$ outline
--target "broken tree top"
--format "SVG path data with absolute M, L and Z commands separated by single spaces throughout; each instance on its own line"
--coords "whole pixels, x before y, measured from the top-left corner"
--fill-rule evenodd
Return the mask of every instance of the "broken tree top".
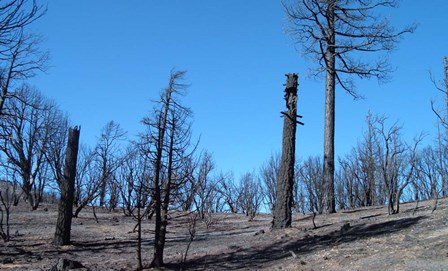
M 286 77 L 287 75 L 286 86 L 284 92 L 284 98 L 286 102 L 286 106 L 288 110 L 292 109 L 296 110 L 297 92 L 298 79 L 298 75 L 294 73 L 290 73 L 285 75 Z
M 298 83 L 298 75 L 295 73 L 289 73 L 284 75 L 287 76 L 286 88 L 296 88 Z

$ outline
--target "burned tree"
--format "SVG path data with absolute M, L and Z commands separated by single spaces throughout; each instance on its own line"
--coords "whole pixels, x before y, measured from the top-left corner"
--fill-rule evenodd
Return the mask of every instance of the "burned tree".
M 279 152 L 274 154 L 271 154 L 270 159 L 261 166 L 259 174 L 264 186 L 264 191 L 269 210 L 272 212 L 275 204 L 276 198 L 276 188 L 280 162 L 280 156 Z
M 242 211 L 249 219 L 249 221 L 252 221 L 258 213 L 260 209 L 264 197 L 261 184 L 259 179 L 253 174 L 249 173 L 245 173 L 240 180 L 239 189 L 239 196 L 240 204 Z
M 201 220 L 205 220 L 210 214 L 213 210 L 213 200 L 215 196 L 216 191 L 216 184 L 211 176 L 211 174 L 215 168 L 215 164 L 211 153 L 206 150 L 201 156 L 199 161 L 198 170 L 195 177 L 195 184 L 194 188 L 195 196 L 193 196 L 193 200 L 195 207 L 199 214 Z
M 376 148 L 378 149 L 379 169 L 387 194 L 388 210 L 389 215 L 399 213 L 400 201 L 402 195 L 405 188 L 412 182 L 415 177 L 418 158 L 417 151 L 420 144 L 423 139 L 422 135 L 415 138 L 412 144 L 407 144 L 403 140 L 401 134 L 402 127 L 395 123 L 389 127 L 386 126 L 387 117 L 377 117 L 375 127 L 376 131 L 378 134 L 378 140 Z
M 107 190 L 111 188 L 112 184 L 113 176 L 115 172 L 122 162 L 120 151 L 119 141 L 125 140 L 126 133 L 120 126 L 119 124 L 113 121 L 109 121 L 102 129 L 100 138 L 94 151 L 96 159 L 95 158 L 96 171 L 100 173 L 99 180 L 100 184 L 99 191 L 99 206 L 103 208 L 106 204 L 106 200 Z M 110 198 L 112 198 L 112 193 L 110 193 Z
M 441 194 L 444 198 L 448 193 L 448 163 L 446 158 L 447 156 L 448 125 L 448 57 L 444 57 L 443 61 L 444 67 L 444 78 L 440 82 L 436 82 L 436 81 L 431 75 L 431 80 L 437 90 L 441 92 L 443 100 L 442 108 L 436 108 L 435 102 L 433 99 L 431 102 L 431 106 L 432 110 L 438 118 L 438 124 L 437 149 L 439 159 L 436 167 L 438 171 L 441 176 L 442 181 L 441 188 Z
M 435 102 L 431 100 L 431 107 L 437 118 L 446 130 L 448 131 L 448 57 L 444 57 L 443 61 L 444 67 L 444 78 L 442 82 L 438 83 L 432 78 L 431 79 L 431 80 L 438 91 L 439 91 L 443 94 L 444 102 L 444 106 L 443 111 L 439 110 L 435 108 Z M 448 134 L 448 132 L 445 133 Z
M 297 96 L 298 74 L 287 74 L 287 79 L 284 98 L 285 98 L 287 110 L 286 112 L 281 112 L 284 118 L 282 150 L 279 173 L 277 180 L 277 192 L 273 215 L 272 228 L 276 229 L 291 227 L 292 217 L 293 196 L 294 180 L 295 152 L 296 130 L 297 124 L 304 124 L 296 119 L 302 117 L 297 115 Z
M 186 172 L 184 169 L 190 159 L 195 146 L 191 147 L 191 121 L 190 123 L 191 112 L 189 108 L 182 105 L 179 96 L 183 95 L 187 85 L 181 83 L 184 77 L 186 72 L 182 71 L 172 71 L 168 86 L 162 93 L 152 115 L 143 119 L 143 123 L 148 129 L 147 133 L 142 135 L 142 144 L 148 154 L 153 172 L 152 181 L 152 198 L 155 218 L 154 251 L 153 259 L 150 265 L 152 267 L 160 267 L 164 265 L 163 258 L 166 239 L 168 220 L 168 214 L 169 208 L 173 201 L 173 195 L 178 188 L 186 182 Z
M 297 179 L 299 180 L 303 187 L 303 191 L 308 198 L 309 206 L 309 210 L 315 214 L 322 214 L 324 201 L 323 200 L 323 182 L 322 161 L 321 157 L 315 156 L 310 156 L 301 164 L 297 175 Z
M 397 0 L 349 0 L 345 1 L 335 0 L 283 0 L 287 15 L 291 21 L 290 26 L 291 34 L 299 43 L 303 44 L 303 54 L 310 56 L 316 65 L 313 75 L 318 76 L 322 74 L 326 74 L 325 97 L 324 157 L 323 167 L 325 188 L 325 213 L 335 213 L 334 179 L 335 165 L 334 147 L 335 135 L 335 92 L 337 84 L 356 99 L 360 97 L 356 91 L 354 77 L 362 78 L 376 78 L 380 80 L 387 79 L 391 69 L 387 57 L 381 54 L 393 50 L 403 34 L 414 31 L 416 26 L 412 25 L 398 31 L 391 26 L 387 18 L 383 18 L 375 12 L 385 8 L 392 8 L 397 6 Z M 369 53 L 372 58 L 362 58 L 359 53 L 364 55 Z
M 152 209 L 147 207 L 151 199 L 151 180 L 150 182 L 152 171 L 151 164 L 149 160 L 150 158 L 145 148 L 139 148 L 139 143 L 132 143 L 127 149 L 122 164 L 118 170 L 120 183 L 117 185 L 120 187 L 121 199 L 123 206 L 123 211 L 126 216 L 130 216 L 137 222 L 134 230 L 137 234 L 137 270 L 143 270 L 142 251 L 142 240 L 143 236 L 142 231 L 142 223 L 145 218 L 148 217 L 148 212 Z
M 39 4 L 34 0 L 8 0 L 1 2 L 0 7 L 0 116 L 5 117 L 4 107 L 7 99 L 14 97 L 13 82 L 33 77 L 38 70 L 45 70 L 48 57 L 48 53 L 37 49 L 40 41 L 38 36 L 26 33 L 24 29 L 46 13 L 46 7 Z
M 8 99 L 4 105 L 3 112 L 9 118 L 0 118 L 0 155 L 6 163 L 3 165 L 8 167 L 16 173 L 21 178 L 21 187 L 26 199 L 33 210 L 37 209 L 42 199 L 46 178 L 41 178 L 46 163 L 48 151 L 60 134 L 60 130 L 64 121 L 61 113 L 57 106 L 51 101 L 47 99 L 38 91 L 24 84 L 16 91 L 15 95 L 16 99 Z
M 58 210 L 58 217 L 56 227 L 55 235 L 53 243 L 57 245 L 66 245 L 70 244 L 71 225 L 73 208 L 74 196 L 74 190 L 76 171 L 77 159 L 79 142 L 80 130 L 77 126 L 69 129 L 64 169 L 62 179 L 59 184 L 61 193 Z

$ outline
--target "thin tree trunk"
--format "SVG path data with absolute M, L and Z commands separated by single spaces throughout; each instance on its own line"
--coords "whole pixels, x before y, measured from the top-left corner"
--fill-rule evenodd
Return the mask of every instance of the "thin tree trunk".
M 59 204 L 58 216 L 55 235 L 53 243 L 57 245 L 66 245 L 70 244 L 70 237 L 74 197 L 74 191 L 76 171 L 77 158 L 79 142 L 80 131 L 77 127 L 69 129 L 69 133 L 66 154 L 63 178 L 60 183 L 61 193 Z
M 167 178 L 163 192 L 160 196 L 164 198 L 161 201 L 160 231 L 159 236 L 159 241 L 155 245 L 155 255 L 154 260 L 159 259 L 163 265 L 163 260 L 164 248 L 166 240 L 166 236 L 168 220 L 168 210 L 169 206 L 172 187 L 173 171 L 173 164 L 174 146 L 175 140 L 174 138 L 177 127 L 175 121 L 171 121 L 170 126 L 168 155 L 167 174 Z
M 171 186 L 171 180 L 172 176 L 170 173 L 171 169 L 168 165 L 168 174 L 166 183 L 163 195 L 159 191 L 161 200 L 159 201 L 160 207 L 156 209 L 156 229 L 158 230 L 157 235 L 157 241 L 154 245 L 154 258 L 151 266 L 161 267 L 163 264 L 164 246 L 165 246 L 167 226 L 168 220 L 168 210 L 170 194 Z
M 161 200 L 160 177 L 161 165 L 162 147 L 163 146 L 159 145 L 160 149 L 160 153 L 158 153 L 157 158 L 156 164 L 154 172 L 155 173 L 154 182 L 154 190 L 153 194 L 154 200 L 155 227 L 154 238 L 154 252 L 153 259 L 151 263 L 151 267 L 161 267 L 163 264 L 163 249 L 161 254 L 160 251 L 160 245 L 162 220 L 161 215 Z M 158 140 L 161 140 L 160 136 Z
M 142 229 L 141 225 L 142 221 L 141 210 L 142 205 L 141 204 L 141 187 L 139 193 L 138 197 L 137 214 L 137 270 L 141 270 L 143 269 L 142 258 Z
M 162 157 L 167 123 L 168 117 L 169 108 L 171 97 L 171 90 L 167 90 L 166 99 L 164 107 L 164 111 L 159 121 L 158 134 L 157 151 L 155 164 L 154 171 L 154 201 L 155 223 L 154 248 L 154 252 L 153 259 L 150 266 L 153 267 L 163 267 L 163 254 L 165 238 L 164 234 L 162 232 L 163 223 L 162 210 L 162 200 L 161 185 Z
M 445 121 L 448 121 L 448 57 L 444 57 L 443 61 L 444 63 L 444 84 L 445 90 L 444 88 L 445 94 L 445 111 L 446 109 L 445 115 L 446 113 Z M 446 169 L 443 170 L 442 189 L 442 197 L 446 196 L 448 192 L 448 177 L 446 171 Z M 445 137 L 448 138 L 448 125 L 445 125 Z M 442 147 L 446 148 L 446 145 Z
M 335 120 L 335 81 L 336 77 L 335 64 L 335 38 L 334 9 L 334 5 L 333 1 L 329 1 L 327 18 L 328 20 L 328 44 L 325 59 L 327 63 L 326 78 L 325 115 L 324 140 L 324 161 L 323 165 L 324 191 L 325 204 L 324 211 L 326 213 L 336 213 L 335 205 L 334 184 L 334 170 L 335 172 L 334 160 Z
M 272 228 L 277 229 L 286 228 L 291 226 L 292 218 L 293 193 L 294 183 L 295 146 L 297 118 L 297 90 L 298 78 L 297 74 L 287 74 L 287 82 L 285 90 L 285 98 L 288 111 L 282 113 L 284 116 L 284 121 L 282 145 L 282 152 L 278 177 L 277 188 L 277 192 L 273 215 Z
M 20 49 L 20 46 L 15 46 L 15 49 L 13 55 L 12 53 L 12 58 L 9 66 L 8 71 L 6 78 L 3 83 L 1 88 L 0 105 L 0 116 L 3 116 L 3 110 L 5 101 L 8 95 L 8 93 L 12 77 L 12 75 L 17 58 L 18 54 L 18 50 Z
M 102 168 L 102 173 L 101 180 L 102 180 L 100 188 L 99 199 L 99 207 L 105 207 L 106 195 L 106 191 L 108 178 L 107 160 L 106 158 L 101 158 L 103 159 Z
M 173 156 L 175 152 L 179 155 L 185 151 L 185 142 L 179 143 L 174 140 L 175 134 L 177 134 L 177 121 L 183 121 L 183 114 L 187 114 L 189 110 L 179 105 L 173 97 L 180 89 L 186 87 L 176 81 L 183 78 L 184 72 L 176 72 L 171 74 L 169 86 L 163 94 L 162 101 L 162 107 L 156 111 L 156 123 L 152 122 L 151 126 L 154 130 L 151 137 L 156 138 L 155 146 L 156 152 L 153 160 L 154 184 L 153 196 L 155 217 L 154 254 L 150 267 L 161 268 L 164 264 L 164 251 L 170 196 L 173 178 Z M 190 139 L 182 136 L 182 141 Z M 179 144 L 184 144 L 179 149 Z M 176 143 L 176 149 L 173 148 Z M 178 112 L 174 111 L 181 110 Z
M 393 193 L 391 192 L 389 193 L 388 204 L 388 214 L 390 215 L 395 214 L 394 199 Z

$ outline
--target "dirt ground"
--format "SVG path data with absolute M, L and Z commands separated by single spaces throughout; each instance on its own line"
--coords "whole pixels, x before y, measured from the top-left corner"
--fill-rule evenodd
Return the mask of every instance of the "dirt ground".
M 389 216 L 385 207 L 367 208 L 348 211 L 341 211 L 336 214 L 316 216 L 317 229 L 313 229 L 312 215 L 295 214 L 292 228 L 286 230 L 270 231 L 271 216 L 267 215 L 259 215 L 250 223 L 245 215 L 225 214 L 215 214 L 212 218 L 213 223 L 207 228 L 205 223 L 197 221 L 195 240 L 191 244 L 184 267 L 188 270 L 386 270 L 448 270 L 448 199 L 440 199 L 436 212 L 432 213 L 433 201 L 420 202 L 414 213 L 416 203 L 402 204 L 400 214 Z M 6 243 L 0 240 L 0 270 L 48 270 L 57 263 L 59 257 L 81 262 L 84 267 L 77 270 L 134 270 L 136 266 L 136 233 L 132 231 L 136 223 L 132 218 L 126 217 L 119 211 L 109 212 L 105 210 L 97 210 L 98 224 L 90 209 L 83 210 L 78 218 L 74 218 L 72 228 L 72 245 L 59 247 L 51 244 L 57 216 L 56 205 L 45 204 L 36 211 L 31 212 L 27 206 L 21 205 L 12 209 L 11 220 L 12 240 Z M 178 213 L 171 213 L 172 220 L 169 225 L 165 253 L 165 262 L 168 263 L 167 270 L 178 270 L 190 238 L 188 231 L 189 217 Z M 151 260 L 153 239 L 153 222 L 144 220 L 144 263 L 148 264 Z

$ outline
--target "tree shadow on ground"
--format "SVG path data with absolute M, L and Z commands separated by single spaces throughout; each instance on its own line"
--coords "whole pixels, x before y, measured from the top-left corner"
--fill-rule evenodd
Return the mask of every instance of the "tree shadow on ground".
M 116 250 L 123 250 L 131 248 L 135 248 L 137 245 L 137 240 L 92 240 L 90 241 L 75 241 L 71 242 L 71 246 L 65 248 L 57 246 L 52 247 L 48 248 L 46 243 L 27 244 L 25 249 L 22 245 L 17 244 L 8 246 L 9 251 L 0 253 L 1 256 L 5 256 L 14 257 L 26 255 L 30 256 L 32 255 L 36 257 L 53 257 L 54 255 L 67 254 L 71 254 L 79 252 L 83 252 L 88 251 L 92 253 L 100 253 L 104 251 L 113 249 Z M 142 246 L 149 246 L 153 245 L 152 240 L 145 240 L 142 242 Z M 41 245 L 42 249 L 38 249 Z
M 115 240 L 113 239 L 109 240 L 100 241 L 102 240 L 84 241 L 76 241 L 72 242 L 73 248 L 68 251 L 74 252 L 81 251 L 89 251 L 93 252 L 97 251 L 99 252 L 108 249 L 121 249 L 132 248 L 137 246 L 137 240 Z M 152 243 L 146 240 L 142 240 L 142 245 L 152 245 Z
M 364 207 L 356 209 L 352 209 L 346 210 L 341 211 L 341 213 L 345 214 L 349 214 L 361 212 L 368 210 L 381 209 L 384 207 L 382 206 L 378 206 L 374 207 Z
M 384 214 L 374 214 L 372 215 L 371 215 L 360 217 L 360 220 L 365 219 L 369 219 L 381 216 Z
M 422 219 L 426 218 L 426 216 L 419 216 L 417 217 L 405 218 L 379 223 L 367 225 L 359 225 L 352 227 L 342 235 L 340 230 L 336 230 L 323 235 L 309 236 L 299 240 L 288 240 L 290 241 L 281 240 L 261 248 L 238 249 L 232 252 L 193 258 L 186 263 L 187 270 L 202 270 L 206 269 L 219 270 L 254 269 L 261 268 L 270 263 L 291 257 L 291 251 L 298 255 L 329 247 L 338 244 L 351 242 L 360 239 L 364 239 L 376 236 L 392 234 L 408 228 L 417 223 Z
M 332 225 L 334 224 L 331 223 L 326 223 L 328 224 L 319 225 L 314 228 L 311 228 L 311 230 L 315 230 L 331 226 Z

